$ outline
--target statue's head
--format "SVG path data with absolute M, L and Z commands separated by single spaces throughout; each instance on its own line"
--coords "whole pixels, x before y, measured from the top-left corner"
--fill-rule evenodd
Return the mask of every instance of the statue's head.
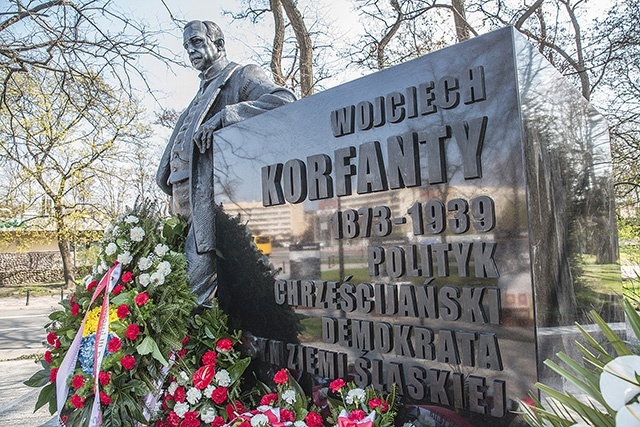
M 201 21 L 195 20 L 186 24 L 183 35 L 183 45 L 187 52 L 191 63 L 194 68 L 200 71 L 205 71 L 216 62 L 222 59 L 226 58 L 224 36 L 218 25 L 210 21 Z

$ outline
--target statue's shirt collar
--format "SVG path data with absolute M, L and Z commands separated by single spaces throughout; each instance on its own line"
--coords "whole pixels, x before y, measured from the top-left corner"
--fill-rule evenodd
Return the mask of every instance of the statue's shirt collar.
M 203 92 L 210 82 L 219 76 L 228 64 L 228 60 L 221 58 L 220 60 L 216 61 L 213 65 L 203 72 L 199 74 L 201 80 L 200 87 Z

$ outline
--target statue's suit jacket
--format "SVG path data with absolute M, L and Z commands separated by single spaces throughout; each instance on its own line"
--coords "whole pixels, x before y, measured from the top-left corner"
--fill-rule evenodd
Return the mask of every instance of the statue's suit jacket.
M 261 68 L 255 65 L 242 66 L 230 62 L 225 68 L 210 80 L 203 79 L 201 87 L 202 94 L 197 95 L 178 120 L 172 135 L 161 159 L 156 177 L 157 183 L 165 193 L 172 195 L 172 187 L 168 182 L 171 171 L 171 152 L 179 131 L 184 125 L 188 126 L 184 143 L 189 145 L 191 163 L 189 174 L 191 210 L 191 226 L 194 230 L 197 252 L 202 253 L 215 250 L 215 228 L 213 204 L 214 200 L 213 146 L 202 155 L 193 142 L 193 136 L 200 126 L 209 119 L 220 120 L 222 127 L 233 124 L 295 100 L 292 92 L 271 82 Z M 195 109 L 191 123 L 184 123 L 191 109 Z

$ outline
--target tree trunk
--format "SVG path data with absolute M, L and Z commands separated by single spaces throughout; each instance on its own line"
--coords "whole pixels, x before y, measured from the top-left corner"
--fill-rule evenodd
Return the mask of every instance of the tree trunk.
M 389 28 L 387 32 L 383 37 L 378 44 L 376 49 L 377 65 L 378 69 L 381 70 L 387 66 L 386 61 L 386 55 L 385 50 L 387 46 L 392 39 L 398 31 L 404 19 L 404 15 L 401 9 L 400 5 L 397 0 L 390 0 L 390 4 L 396 13 L 396 18 L 393 25 Z
M 281 2 L 280 0 L 270 0 L 270 7 L 273 15 L 275 26 L 274 33 L 273 46 L 270 65 L 274 80 L 275 83 L 281 86 L 285 86 L 285 77 L 282 70 L 282 58 L 285 34 L 285 25 Z
M 65 285 L 65 289 L 72 289 L 75 285 L 75 278 L 73 262 L 71 255 L 70 246 L 69 240 L 65 238 L 59 238 L 58 243 L 59 250 L 62 258 L 63 268 L 63 273 Z
M 313 71 L 313 62 L 312 41 L 301 14 L 293 0 L 281 0 L 282 5 L 295 33 L 297 42 L 300 49 L 300 56 L 299 60 L 300 68 L 300 76 L 301 96 L 304 97 L 310 96 L 314 92 Z
M 75 278 L 74 267 L 70 249 L 69 235 L 70 235 L 68 227 L 65 222 L 64 209 L 60 203 L 60 199 L 54 196 L 54 206 L 56 230 L 56 239 L 57 237 L 59 251 L 62 259 L 63 269 L 63 276 L 66 290 L 75 287 Z
M 454 19 L 456 33 L 458 42 L 461 42 L 469 39 L 469 31 L 466 20 L 465 4 L 465 0 L 452 0 L 452 4 Z

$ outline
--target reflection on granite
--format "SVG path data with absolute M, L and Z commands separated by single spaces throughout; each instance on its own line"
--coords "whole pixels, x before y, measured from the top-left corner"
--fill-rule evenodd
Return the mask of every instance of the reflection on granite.
M 513 29 L 505 28 L 309 97 L 225 129 L 216 136 L 217 199 L 227 211 L 241 216 L 255 234 L 268 234 L 274 239 L 270 261 L 282 271 L 274 287 L 274 298 L 295 306 L 304 326 L 300 347 L 280 348 L 277 344 L 261 343 L 267 357 L 311 373 L 318 379 L 342 371 L 382 389 L 398 383 L 405 401 L 445 407 L 462 414 L 474 425 L 501 426 L 511 423 L 517 399 L 526 397 L 537 380 L 548 376 L 541 362 L 558 351 L 570 352 L 575 335 L 569 324 L 589 321 L 585 314 L 595 308 L 608 322 L 621 322 L 619 282 L 601 285 L 601 276 L 619 274 L 607 126 L 602 117 Z

